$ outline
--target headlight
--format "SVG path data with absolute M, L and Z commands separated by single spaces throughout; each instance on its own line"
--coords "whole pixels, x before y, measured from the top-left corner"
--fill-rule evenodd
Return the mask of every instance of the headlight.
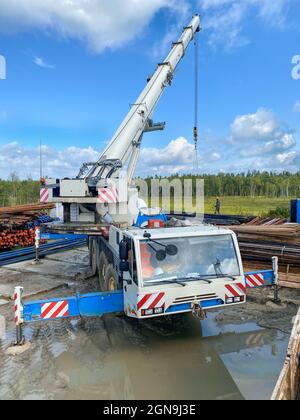
M 154 312 L 153 309 L 147 309 L 144 311 L 144 315 L 146 316 L 153 315 Z
M 245 299 L 244 296 L 237 296 L 239 297 L 235 297 L 227 298 L 226 300 L 226 304 L 231 304 L 244 302 Z

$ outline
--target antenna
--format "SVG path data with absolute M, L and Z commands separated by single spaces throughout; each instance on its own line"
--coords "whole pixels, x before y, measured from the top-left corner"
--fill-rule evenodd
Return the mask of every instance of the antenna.
M 42 154 L 42 142 L 40 139 L 40 180 L 42 179 L 43 175 L 43 169 Z

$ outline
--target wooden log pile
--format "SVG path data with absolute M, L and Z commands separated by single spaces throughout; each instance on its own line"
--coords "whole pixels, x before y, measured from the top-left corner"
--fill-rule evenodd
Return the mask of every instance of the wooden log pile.
M 36 220 L 41 214 L 45 214 L 46 211 L 54 208 L 54 204 L 30 204 L 26 205 L 9 207 L 0 207 L 0 250 L 11 249 L 16 247 L 31 246 L 34 244 L 35 233 L 33 228 L 29 228 L 28 225 Z
M 242 255 L 243 258 L 247 260 L 262 261 L 260 262 L 269 261 L 274 256 L 278 256 L 280 264 L 291 265 L 300 267 L 300 225 L 281 222 L 278 221 L 274 224 L 268 224 L 258 225 L 248 224 L 240 226 L 232 226 L 231 229 L 234 230 L 237 235 Z
M 40 203 L 36 203 L 34 204 L 30 204 L 22 205 L 7 207 L 0 207 L 0 215 L 7 215 L 28 214 L 34 214 L 38 213 L 39 214 L 47 210 L 54 209 L 55 205 L 51 203 L 46 204 Z

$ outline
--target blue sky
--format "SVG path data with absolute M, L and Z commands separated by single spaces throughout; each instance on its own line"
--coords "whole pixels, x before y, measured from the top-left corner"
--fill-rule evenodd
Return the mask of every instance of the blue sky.
M 300 8 L 298 0 L 109 0 L 76 0 L 72 2 L 43 0 L 0 0 L 0 54 L 6 59 L 6 80 L 0 79 L 0 177 L 5 178 L 14 170 L 22 177 L 39 175 L 38 146 L 42 139 L 45 173 L 50 176 L 73 176 L 82 162 L 96 159 L 98 154 L 112 135 L 144 86 L 147 77 L 167 53 L 172 41 L 179 36 L 183 25 L 187 24 L 194 13 L 201 13 L 203 30 L 200 35 L 200 106 L 199 172 L 244 171 L 251 169 L 298 170 L 300 161 L 300 79 L 292 78 L 292 58 L 300 55 Z M 155 113 L 155 120 L 168 122 L 165 132 L 146 134 L 138 170 L 139 175 L 192 171 L 194 155 L 192 142 L 193 114 L 193 45 L 179 66 L 172 86 L 166 91 Z

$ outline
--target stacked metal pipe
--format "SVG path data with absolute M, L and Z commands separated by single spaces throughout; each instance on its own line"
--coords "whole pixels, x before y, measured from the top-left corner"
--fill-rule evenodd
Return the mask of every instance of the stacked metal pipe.
M 24 247 L 33 246 L 35 238 L 34 228 L 35 222 L 39 220 L 42 214 L 55 206 L 52 204 L 44 204 L 36 203 L 38 204 L 33 204 L 0 208 L 0 250 L 11 249 L 18 247 Z M 42 221 L 44 218 L 46 216 L 42 216 Z

